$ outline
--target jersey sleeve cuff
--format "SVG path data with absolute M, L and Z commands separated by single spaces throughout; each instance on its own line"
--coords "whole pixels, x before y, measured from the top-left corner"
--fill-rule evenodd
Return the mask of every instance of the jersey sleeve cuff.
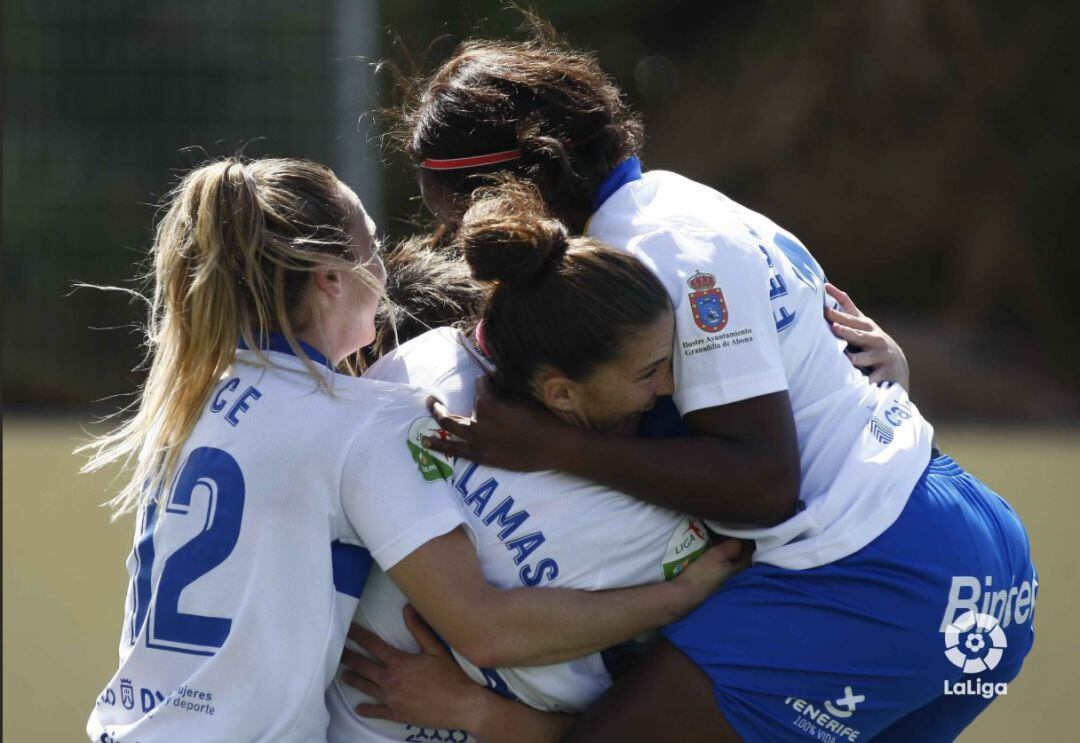
M 787 390 L 788 386 L 785 374 L 781 369 L 763 375 L 757 374 L 752 376 L 677 389 L 673 397 L 676 406 L 682 416 L 694 411 L 728 404 L 764 395 Z
M 457 527 L 466 523 L 464 518 L 458 509 L 452 508 L 437 513 L 422 520 L 390 542 L 371 552 L 373 558 L 385 573 L 400 561 L 417 549 L 433 539 L 448 533 Z

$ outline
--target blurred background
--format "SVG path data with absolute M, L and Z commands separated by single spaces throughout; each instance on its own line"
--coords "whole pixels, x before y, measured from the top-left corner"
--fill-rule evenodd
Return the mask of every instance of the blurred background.
M 1072 293 L 1080 262 L 1069 236 L 1080 233 L 1080 104 L 1076 92 L 1080 12 L 1066 4 L 913 0 L 808 3 L 659 0 L 546 0 L 536 6 L 573 44 L 594 50 L 646 121 L 645 167 L 674 170 L 714 186 L 798 234 L 838 284 L 902 343 L 912 367 L 913 398 L 939 429 L 939 444 L 1011 500 L 1029 526 L 1041 581 L 1038 643 L 1024 676 L 966 735 L 965 740 L 1060 739 L 1068 728 L 1067 700 L 1080 694 L 1080 649 L 1069 615 L 1080 608 L 1080 562 L 1071 549 L 1080 467 L 1080 337 Z M 380 146 L 381 126 L 368 112 L 394 101 L 394 76 L 375 72 L 373 62 L 388 57 L 402 69 L 428 72 L 467 35 L 515 36 L 522 17 L 493 0 L 441 3 L 404 0 L 104 1 L 4 0 L 3 280 L 4 494 L 4 738 L 76 740 L 98 690 L 115 667 L 132 525 L 97 508 L 115 485 L 108 476 L 75 476 L 80 460 L 69 453 L 101 416 L 128 402 L 138 383 L 140 306 L 121 295 L 73 288 L 77 282 L 130 286 L 152 237 L 155 206 L 180 173 L 207 158 L 231 154 L 304 156 L 328 163 L 358 192 L 389 241 L 425 228 L 412 168 L 399 154 Z

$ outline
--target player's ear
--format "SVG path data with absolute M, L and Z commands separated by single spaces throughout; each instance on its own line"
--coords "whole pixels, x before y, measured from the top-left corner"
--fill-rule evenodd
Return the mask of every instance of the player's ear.
M 574 416 L 579 413 L 577 402 L 578 392 L 577 383 L 560 374 L 552 372 L 547 374 L 543 374 L 538 382 L 541 400 L 546 408 L 557 414 Z
M 324 296 L 336 298 L 341 296 L 344 291 L 344 284 L 341 270 L 326 268 L 317 268 L 312 271 L 312 287 L 315 292 Z

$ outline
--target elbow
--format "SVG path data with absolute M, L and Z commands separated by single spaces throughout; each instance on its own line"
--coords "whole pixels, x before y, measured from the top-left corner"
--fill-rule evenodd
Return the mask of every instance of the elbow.
M 501 661 L 497 656 L 499 651 L 495 645 L 501 641 L 498 633 L 483 623 L 470 623 L 464 626 L 448 627 L 444 626 L 436 629 L 442 642 L 451 647 L 456 654 L 478 668 L 492 667 L 494 661 Z
M 781 524 L 794 516 L 798 510 L 798 496 L 796 491 L 794 495 L 787 493 L 781 493 L 771 497 L 762 512 L 760 519 L 762 526 L 771 527 Z
M 454 647 L 458 654 L 470 663 L 480 669 L 524 665 L 524 660 L 519 653 L 515 653 L 505 640 L 506 633 L 494 631 L 470 640 Z
M 443 637 L 449 643 L 457 654 L 478 668 L 508 667 L 522 664 L 521 651 L 524 645 L 516 640 L 517 633 L 513 630 L 511 622 L 500 619 L 498 602 L 493 604 L 478 600 L 471 614 L 474 620 Z M 492 589 L 497 600 L 505 601 L 507 591 Z
M 548 654 L 547 641 L 543 639 L 547 633 L 538 627 L 520 625 L 508 616 L 505 620 L 495 620 L 488 622 L 486 627 L 475 632 L 473 638 L 458 650 L 459 654 L 478 668 L 499 668 L 542 665 L 555 662 L 555 658 Z M 532 589 L 515 589 L 521 592 Z
M 761 525 L 769 527 L 775 526 L 793 517 L 798 511 L 801 477 L 798 457 L 774 462 L 766 469 L 769 474 L 760 499 L 761 511 L 758 515 Z
M 497 652 L 491 647 L 491 643 L 469 639 L 471 640 L 453 646 L 457 653 L 471 664 L 481 669 L 495 667 L 502 664 Z

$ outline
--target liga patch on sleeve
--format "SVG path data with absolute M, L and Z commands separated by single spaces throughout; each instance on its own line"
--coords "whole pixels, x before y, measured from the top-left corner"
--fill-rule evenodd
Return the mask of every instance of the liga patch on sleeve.
M 703 523 L 695 518 L 688 518 L 681 521 L 671 536 L 663 559 L 662 570 L 664 580 L 671 580 L 677 576 L 694 560 L 701 556 L 711 545 L 711 539 Z
M 445 439 L 452 438 L 451 434 L 439 426 L 435 419 L 429 416 L 425 416 L 415 420 L 410 427 L 407 439 L 407 445 L 423 479 L 427 481 L 449 480 L 453 473 L 453 468 L 446 456 L 440 453 L 423 448 L 422 437 Z

